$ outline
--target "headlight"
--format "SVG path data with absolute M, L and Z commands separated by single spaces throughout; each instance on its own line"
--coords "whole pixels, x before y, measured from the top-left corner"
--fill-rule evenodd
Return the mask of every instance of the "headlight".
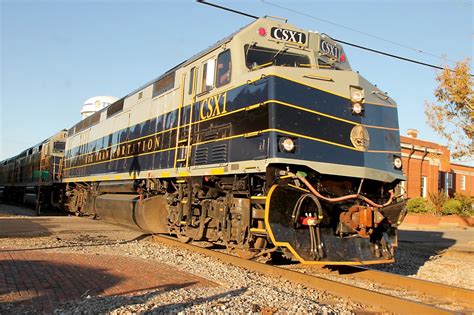
M 402 167 L 402 159 L 398 156 L 394 156 L 393 163 L 395 169 L 401 169 Z
M 361 114 L 363 111 L 363 106 L 359 103 L 353 103 L 352 108 L 352 112 L 356 114 Z
M 280 150 L 283 151 L 290 152 L 294 152 L 295 148 L 295 144 L 294 140 L 288 137 L 281 137 L 279 141 Z

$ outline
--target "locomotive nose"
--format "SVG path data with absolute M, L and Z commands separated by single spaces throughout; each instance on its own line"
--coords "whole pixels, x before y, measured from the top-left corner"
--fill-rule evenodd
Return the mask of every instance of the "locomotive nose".
M 315 197 L 309 190 L 291 185 L 280 184 L 272 186 L 267 197 L 265 216 L 266 229 L 273 243 L 278 246 L 288 249 L 294 257 L 302 263 L 313 264 L 319 264 L 344 262 L 346 264 L 361 264 L 389 262 L 393 260 L 393 251 L 391 244 L 396 243 L 396 236 L 388 218 L 382 209 L 366 206 L 354 205 L 347 211 L 342 211 L 336 206 L 331 206 Z M 404 205 L 390 205 L 391 211 L 399 214 Z

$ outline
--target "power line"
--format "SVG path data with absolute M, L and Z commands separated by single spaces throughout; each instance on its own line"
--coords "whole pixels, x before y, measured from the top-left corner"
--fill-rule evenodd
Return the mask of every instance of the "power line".
M 197 2 L 211 6 L 228 11 L 238 14 L 248 17 L 256 19 L 260 18 L 257 16 L 253 15 L 240 11 L 232 9 L 218 5 L 206 2 L 204 1 L 206 0 L 196 0 Z
M 446 61 L 450 62 L 455 63 L 455 61 L 450 60 L 444 57 L 415 48 L 402 43 L 397 42 L 392 40 L 375 35 L 362 31 L 340 24 L 324 19 L 296 10 L 269 2 L 265 0 L 260 1 L 264 3 L 271 6 L 277 7 L 281 9 L 289 11 L 297 14 L 305 16 L 309 18 L 323 22 L 354 32 L 370 37 L 386 42 L 408 49 L 417 52 Z
M 432 68 L 441 70 L 445 70 L 446 68 L 412 59 L 393 54 L 378 50 L 367 47 L 360 45 L 348 42 L 342 40 L 334 39 L 334 40 L 343 44 L 382 55 L 400 60 L 416 64 Z M 197 2 L 215 7 L 221 9 L 256 19 L 260 18 L 257 16 L 218 5 L 207 2 L 204 0 L 197 0 Z M 302 14 L 312 18 L 312 16 L 290 9 L 286 10 L 292 11 L 298 14 Z M 339 25 L 338 24 L 327 21 L 327 22 L 335 25 Z M 447 68 L 450 71 L 454 72 L 454 69 Z M 260 1 L 269 4 L 263 0 Z M 273 5 L 278 7 L 278 5 L 270 4 Z M 470 76 L 474 77 L 471 73 Z M 285 9 L 287 8 L 281 7 Z
M 444 70 L 445 68 L 439 66 L 433 65 L 415 60 L 395 55 L 381 51 L 366 47 L 351 43 L 333 38 L 332 37 L 333 40 L 341 43 L 347 45 L 355 47 L 361 49 L 376 53 L 401 60 L 402 60 L 413 63 L 426 66 L 437 69 Z M 449 70 L 454 71 L 454 70 L 449 69 Z

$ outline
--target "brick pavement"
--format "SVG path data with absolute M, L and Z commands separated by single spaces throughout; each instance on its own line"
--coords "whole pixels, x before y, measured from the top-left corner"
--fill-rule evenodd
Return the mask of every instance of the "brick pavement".
M 63 302 L 76 299 L 83 298 L 88 295 L 92 296 L 133 295 L 150 290 L 170 290 L 190 286 L 214 286 L 215 284 L 202 278 L 183 272 L 164 264 L 131 257 L 101 254 L 87 254 L 48 252 L 39 250 L 23 249 L 6 249 L 0 251 L 0 303 L 12 303 L 24 309 L 28 309 L 41 313 L 50 313 Z

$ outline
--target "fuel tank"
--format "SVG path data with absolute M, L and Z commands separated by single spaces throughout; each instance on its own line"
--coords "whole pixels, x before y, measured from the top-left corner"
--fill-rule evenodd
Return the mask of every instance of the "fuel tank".
M 137 194 L 105 194 L 96 198 L 95 203 L 95 211 L 98 216 L 105 221 L 126 226 L 144 231 L 150 233 L 167 233 L 168 231 L 166 220 L 168 213 L 166 199 L 162 196 L 156 196 L 143 199 Z

